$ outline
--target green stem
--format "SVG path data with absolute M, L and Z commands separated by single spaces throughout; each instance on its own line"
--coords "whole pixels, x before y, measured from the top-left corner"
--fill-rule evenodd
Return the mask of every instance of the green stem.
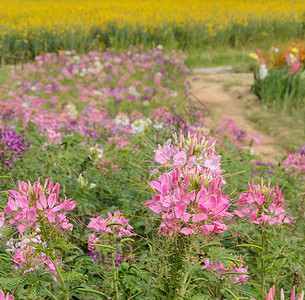
M 261 260 L 261 299 L 264 300 L 265 282 L 265 248 L 266 237 L 265 236 L 265 230 L 263 227 L 262 232 L 262 243 Z
M 187 291 L 189 282 L 190 282 L 192 276 L 192 272 L 195 266 L 190 267 L 191 263 L 192 255 L 191 256 L 192 250 L 192 240 L 189 240 L 186 254 L 186 260 L 188 264 L 188 269 L 185 273 L 182 284 L 180 295 L 183 297 L 184 297 Z
M 189 275 L 191 274 L 189 273 L 191 272 L 187 271 L 184 276 L 183 283 L 183 285 L 181 289 L 181 290 L 180 294 L 183 298 L 187 290 L 188 283 L 187 283 Z
M 45 288 L 42 289 L 48 294 L 48 296 L 55 300 L 58 300 L 52 293 Z
M 53 253 L 54 249 L 51 244 L 47 235 L 46 228 L 45 230 L 45 225 L 43 221 L 41 221 L 41 226 L 42 224 L 41 230 L 47 245 L 48 249 L 50 250 L 50 254 L 49 258 L 51 262 L 52 262 L 59 277 L 61 285 L 65 295 L 65 299 L 68 300 L 69 300 L 69 290 L 66 286 L 61 270 L 56 263 L 56 262 L 53 257 Z
M 167 300 L 173 299 L 176 294 L 177 286 L 177 278 L 178 272 L 181 267 L 181 259 L 180 254 L 182 249 L 183 243 L 181 237 L 178 237 L 178 246 L 179 247 L 175 248 L 173 255 L 173 263 L 170 271 L 171 273 L 171 279 L 169 285 L 169 291 L 167 295 Z
M 68 300 L 69 300 L 69 289 L 67 288 L 63 278 L 61 270 L 56 263 L 56 261 L 52 258 L 50 256 L 50 259 L 54 266 L 58 275 L 63 289 L 65 294 L 65 299 Z
M 116 295 L 116 300 L 117 300 L 121 299 L 119 297 L 118 282 L 118 278 L 117 269 L 115 265 L 114 253 L 113 255 L 112 253 L 112 260 L 114 275 L 114 284 Z

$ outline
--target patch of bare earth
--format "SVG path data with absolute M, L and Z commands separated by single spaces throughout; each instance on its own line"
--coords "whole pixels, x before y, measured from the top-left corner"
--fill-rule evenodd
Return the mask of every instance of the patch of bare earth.
M 283 151 L 277 146 L 278 143 L 276 138 L 254 129 L 254 124 L 247 120 L 246 115 L 249 109 L 251 109 L 251 103 L 254 104 L 256 100 L 255 95 L 251 92 L 250 88 L 253 82 L 253 75 L 249 73 L 214 72 L 212 73 L 196 74 L 192 76 L 191 87 L 192 96 L 194 100 L 202 102 L 209 111 L 208 117 L 207 118 L 209 122 L 209 128 L 216 129 L 223 119 L 230 119 L 234 121 L 238 127 L 246 131 L 261 137 L 261 143 L 253 145 L 254 153 L 260 156 L 264 162 L 270 161 L 276 163 L 276 156 L 282 155 Z

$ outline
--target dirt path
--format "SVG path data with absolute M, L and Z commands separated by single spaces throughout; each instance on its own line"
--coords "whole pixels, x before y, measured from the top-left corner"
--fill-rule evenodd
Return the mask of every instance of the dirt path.
M 251 109 L 251 103 L 256 102 L 256 97 L 250 92 L 250 87 L 253 82 L 253 75 L 249 73 L 215 72 L 211 73 L 197 74 L 195 73 L 191 81 L 193 98 L 201 102 L 203 102 L 209 111 L 208 119 L 210 128 L 216 129 L 223 119 L 230 119 L 234 121 L 238 127 L 246 131 L 261 137 L 261 143 L 253 146 L 254 153 L 260 155 L 264 161 L 276 162 L 275 156 L 283 154 L 277 146 L 277 142 L 275 138 L 267 135 L 254 129 L 254 124 L 247 120 L 246 116 L 247 110 Z

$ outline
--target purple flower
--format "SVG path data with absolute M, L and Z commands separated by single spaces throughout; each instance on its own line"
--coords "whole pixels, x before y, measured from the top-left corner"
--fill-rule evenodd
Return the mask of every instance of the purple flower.
M 0 123 L 0 165 L 4 168 L 9 167 L 7 168 L 12 169 L 14 163 L 23 157 L 24 152 L 29 149 L 29 145 L 27 139 L 21 135 L 17 135 L 15 131 L 10 127 L 3 127 Z
M 303 155 L 305 155 L 305 142 L 300 149 L 300 153 Z

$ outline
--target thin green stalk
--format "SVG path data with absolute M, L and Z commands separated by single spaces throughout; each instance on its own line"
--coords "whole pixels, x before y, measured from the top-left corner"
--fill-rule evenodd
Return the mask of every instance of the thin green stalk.
M 178 246 L 179 247 L 175 248 L 173 255 L 173 264 L 170 271 L 171 273 L 171 279 L 169 285 L 169 291 L 167 295 L 167 300 L 173 299 L 176 294 L 177 286 L 177 275 L 181 266 L 181 259 L 180 254 L 182 249 L 183 243 L 181 237 L 179 238 L 178 239 Z
M 65 295 L 65 299 L 68 300 L 69 300 L 69 290 L 66 285 L 64 281 L 64 279 L 61 270 L 54 259 L 52 254 L 51 253 L 49 258 L 50 260 L 53 264 L 58 275 Z M 41 226 L 42 232 L 42 233 L 46 242 L 47 246 L 51 252 L 52 253 L 54 249 L 53 248 L 51 244 L 47 235 L 44 222 L 42 221 L 41 223 L 42 227 Z
M 58 300 L 52 293 L 45 288 L 42 289 L 48 294 L 48 296 L 55 300 Z
M 50 256 L 50 259 L 54 266 L 58 275 L 63 289 L 65 294 L 65 299 L 68 300 L 69 300 L 69 290 L 66 286 L 63 278 L 61 270 L 56 263 L 56 261 L 52 258 Z
M 189 273 L 191 272 L 187 271 L 184 276 L 183 282 L 182 283 L 183 285 L 181 289 L 180 295 L 183 297 L 185 294 L 187 290 L 188 283 L 187 283 L 189 275 L 191 274 Z
M 180 293 L 180 296 L 183 298 L 185 295 L 187 291 L 189 282 L 190 282 L 192 276 L 192 272 L 195 266 L 192 267 L 188 266 L 188 270 L 186 271 L 184 276 Z M 190 239 L 188 245 L 190 246 L 188 247 L 187 248 L 186 259 L 189 264 L 190 264 L 191 260 L 192 246 L 192 242 Z
M 262 243 L 261 260 L 261 299 L 264 300 L 265 282 L 265 248 L 266 237 L 265 234 L 265 228 L 263 228 L 262 231 Z
M 118 278 L 117 269 L 115 265 L 115 261 L 113 253 L 112 255 L 112 261 L 113 269 L 114 281 L 114 285 L 116 296 L 116 300 L 117 300 L 121 299 L 119 297 L 118 282 Z

